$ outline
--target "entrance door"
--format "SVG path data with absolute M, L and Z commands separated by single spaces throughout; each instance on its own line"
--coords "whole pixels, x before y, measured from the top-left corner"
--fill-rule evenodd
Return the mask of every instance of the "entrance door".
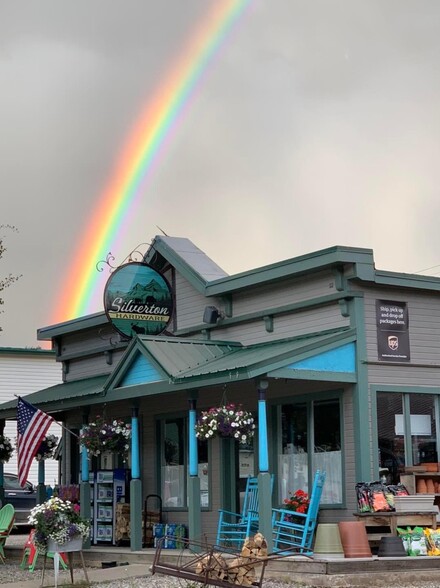
M 240 444 L 233 439 L 225 438 L 220 438 L 220 461 L 222 470 L 221 498 L 222 508 L 238 513 L 242 510 L 246 485 L 247 480 L 249 476 L 254 477 L 257 473 L 255 468 L 254 449 L 253 441 L 247 445 Z

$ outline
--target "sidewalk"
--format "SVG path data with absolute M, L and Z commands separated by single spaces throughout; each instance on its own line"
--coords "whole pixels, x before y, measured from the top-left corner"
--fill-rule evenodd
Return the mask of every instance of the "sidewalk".
M 148 569 L 146 565 L 136 564 L 131 564 L 127 566 L 119 566 L 105 569 L 97 568 L 87 568 L 87 572 L 90 583 L 107 582 L 120 579 L 125 579 L 139 577 L 144 577 L 149 575 Z M 0 588 L 40 588 L 41 584 L 42 570 L 38 569 L 33 572 L 29 572 L 30 579 L 25 581 L 14 581 L 10 583 L 0 583 Z M 70 572 L 64 570 L 59 573 L 57 585 L 60 586 L 71 583 Z M 49 568 L 45 571 L 44 587 L 54 586 L 54 574 L 53 569 Z M 74 568 L 74 584 L 85 582 L 85 578 L 82 568 Z M 2 571 L 2 567 L 0 567 L 0 574 Z

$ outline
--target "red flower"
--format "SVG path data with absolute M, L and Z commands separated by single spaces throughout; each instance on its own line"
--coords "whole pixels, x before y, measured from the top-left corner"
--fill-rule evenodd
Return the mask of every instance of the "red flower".
M 289 498 L 284 499 L 285 509 L 305 514 L 307 512 L 310 501 L 309 497 L 307 493 L 300 489 L 291 494 Z

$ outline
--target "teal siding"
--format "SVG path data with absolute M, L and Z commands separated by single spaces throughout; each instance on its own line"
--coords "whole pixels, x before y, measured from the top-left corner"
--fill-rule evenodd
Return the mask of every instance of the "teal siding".
M 139 354 L 134 360 L 127 372 L 118 386 L 120 387 L 139 384 L 155 382 L 165 380 L 159 372 L 143 355 Z
M 355 344 L 352 342 L 335 349 L 319 354 L 310 358 L 293 363 L 288 366 L 288 369 L 316 371 L 355 373 Z

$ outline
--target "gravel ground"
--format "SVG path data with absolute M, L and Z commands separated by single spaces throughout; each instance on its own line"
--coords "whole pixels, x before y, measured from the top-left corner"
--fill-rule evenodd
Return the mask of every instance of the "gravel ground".
M 104 582 L 92 582 L 94 588 L 203 588 L 203 584 L 157 574 L 138 577 L 121 579 Z M 414 580 L 410 583 L 395 581 L 391 583 L 385 581 L 378 584 L 372 581 L 364 581 L 352 583 L 347 577 L 343 583 L 330 581 L 329 586 L 342 586 L 346 588 L 363 588 L 367 586 L 371 587 L 379 585 L 383 588 L 439 588 L 440 582 L 436 581 Z M 0 584 L 25 582 L 30 580 L 41 581 L 41 568 L 31 572 L 19 568 L 18 564 L 0 565 Z M 315 588 L 315 584 L 305 584 L 287 580 L 283 581 L 270 579 L 263 581 L 263 588 Z M 59 571 L 58 586 L 71 587 L 69 571 Z M 74 573 L 75 584 L 80 586 L 85 584 L 82 568 L 75 568 Z M 45 576 L 45 586 L 51 585 L 50 579 L 53 578 L 53 570 L 48 569 Z

